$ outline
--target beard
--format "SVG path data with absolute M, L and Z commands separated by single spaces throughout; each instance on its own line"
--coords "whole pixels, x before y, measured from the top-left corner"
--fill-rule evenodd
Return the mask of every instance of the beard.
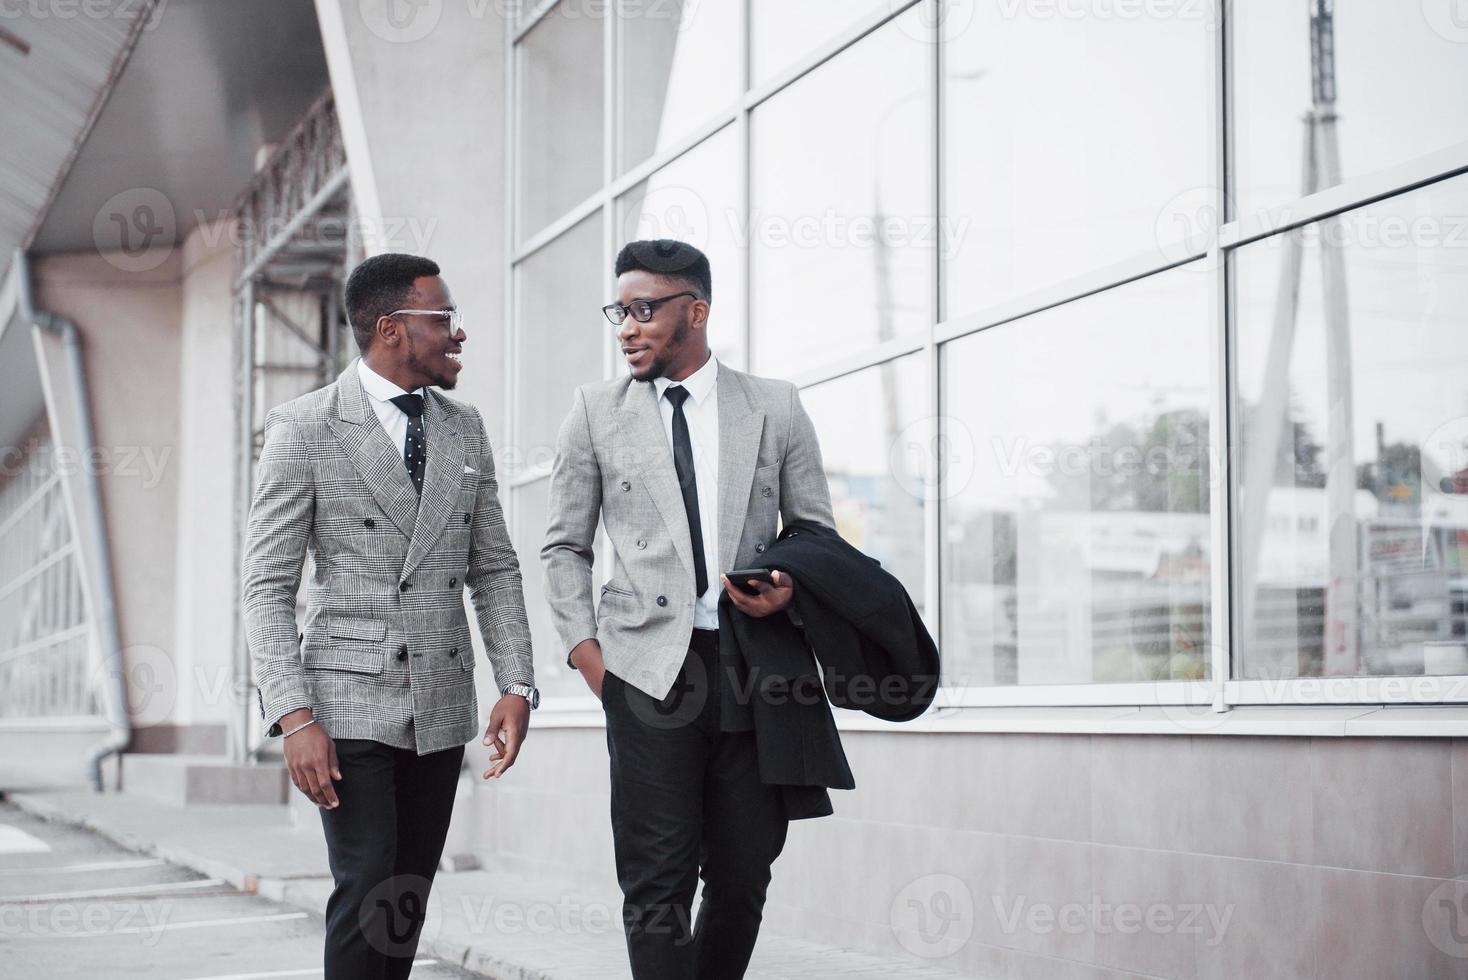
M 456 385 L 457 377 L 452 374 L 445 372 L 442 368 L 431 365 L 424 357 L 421 348 L 417 346 L 410 333 L 407 337 L 407 349 L 406 366 L 418 374 L 429 379 L 428 383 L 444 390 L 453 390 Z
M 644 377 L 638 380 L 652 380 L 665 375 L 686 342 L 690 326 L 686 315 L 673 333 L 666 345 L 653 360 L 646 370 Z

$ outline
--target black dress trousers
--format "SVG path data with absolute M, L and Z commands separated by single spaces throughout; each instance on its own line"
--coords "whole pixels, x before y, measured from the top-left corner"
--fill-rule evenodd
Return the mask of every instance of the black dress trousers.
M 757 938 L 773 863 L 783 847 L 789 822 L 777 787 L 760 783 L 743 673 L 720 661 L 716 631 L 695 630 L 687 656 L 670 694 L 660 702 L 607 671 L 602 692 L 610 760 L 612 824 L 617 874 L 624 897 L 624 923 L 633 975 L 636 980 L 734 980 L 743 976 Z M 695 921 L 690 910 L 699 878 L 703 881 L 702 899 Z
M 336 739 L 335 743 L 342 779 L 334 783 L 340 806 L 320 811 L 335 885 L 326 908 L 325 980 L 400 980 L 409 976 L 426 911 L 429 891 L 444 847 L 465 746 L 423 755 L 367 739 Z

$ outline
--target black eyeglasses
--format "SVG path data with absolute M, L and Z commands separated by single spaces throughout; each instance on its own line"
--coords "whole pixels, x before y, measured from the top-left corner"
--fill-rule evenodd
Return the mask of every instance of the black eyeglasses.
M 698 299 L 698 295 L 690 290 L 666 296 L 652 299 L 637 299 L 625 306 L 615 303 L 603 307 L 602 312 L 612 324 L 617 325 L 624 323 L 629 313 L 638 322 L 646 322 L 650 321 L 657 306 L 671 300 L 686 296 Z

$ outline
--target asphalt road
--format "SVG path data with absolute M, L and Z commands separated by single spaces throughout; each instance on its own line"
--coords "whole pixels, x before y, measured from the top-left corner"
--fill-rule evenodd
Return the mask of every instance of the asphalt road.
M 165 862 L 128 851 L 89 831 L 39 820 L 8 805 L 0 804 L 0 978 L 45 978 L 53 980 L 115 980 L 128 977 L 155 980 L 251 980 L 321 976 L 322 924 L 313 916 Z M 412 973 L 415 980 L 471 979 L 477 975 L 422 957 Z

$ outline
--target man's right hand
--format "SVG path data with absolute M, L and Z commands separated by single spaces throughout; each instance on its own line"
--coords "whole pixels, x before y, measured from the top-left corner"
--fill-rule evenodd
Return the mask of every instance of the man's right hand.
M 598 641 L 592 637 L 579 642 L 571 652 L 570 658 L 572 663 L 579 671 L 593 693 L 599 700 L 602 695 L 602 690 L 605 673 L 605 668 L 602 651 Z
M 331 781 L 341 779 L 334 742 L 319 723 L 307 727 L 285 738 L 284 755 L 293 784 L 319 807 L 331 810 L 340 804 Z M 302 708 L 291 712 L 279 720 L 282 731 L 289 732 L 311 720 L 313 714 L 309 708 Z

